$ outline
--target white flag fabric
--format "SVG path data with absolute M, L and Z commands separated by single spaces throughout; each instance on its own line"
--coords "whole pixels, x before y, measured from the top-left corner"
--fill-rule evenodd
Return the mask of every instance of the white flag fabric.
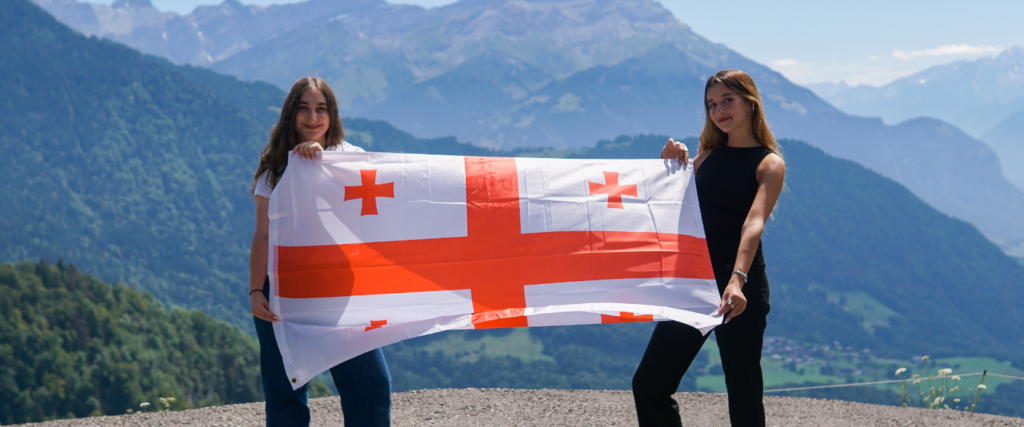
M 293 155 L 270 200 L 270 250 L 271 310 L 281 319 L 273 326 L 288 375 L 295 389 L 337 364 L 380 346 L 445 330 L 591 324 L 670 320 L 686 323 L 705 334 L 722 322 L 715 314 L 721 301 L 710 263 L 691 169 L 670 160 L 588 160 L 468 157 L 402 154 L 324 152 L 321 159 L 309 161 Z

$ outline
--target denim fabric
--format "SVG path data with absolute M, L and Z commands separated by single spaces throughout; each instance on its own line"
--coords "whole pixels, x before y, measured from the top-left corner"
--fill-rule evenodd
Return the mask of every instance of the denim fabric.
M 391 378 L 382 351 L 376 349 L 333 367 L 330 371 L 339 393 L 346 427 L 373 427 L 390 426 L 391 388 Z M 308 426 L 310 422 L 310 412 L 307 405 L 308 399 L 308 384 L 296 390 L 292 389 L 284 369 L 282 357 L 276 339 L 272 323 L 253 317 L 259 341 L 267 426 Z M 268 292 L 265 284 L 264 293 Z

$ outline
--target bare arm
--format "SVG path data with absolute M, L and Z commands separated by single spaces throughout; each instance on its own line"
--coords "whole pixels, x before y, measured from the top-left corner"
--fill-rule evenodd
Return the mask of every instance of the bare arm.
M 277 316 L 269 311 L 269 302 L 262 292 L 254 292 L 263 288 L 263 284 L 267 274 L 269 239 L 269 220 L 268 216 L 269 202 L 268 198 L 256 195 L 255 199 L 256 205 L 256 225 L 251 246 L 249 262 L 249 288 L 252 313 L 255 317 L 268 321 L 278 321 Z
M 785 169 L 785 164 L 781 157 L 770 153 L 760 164 L 757 170 L 758 190 L 753 203 L 742 227 L 740 244 L 733 269 L 748 273 L 753 260 L 766 222 L 774 208 L 783 188 Z M 736 317 L 745 310 L 747 301 L 742 293 L 743 279 L 738 275 L 733 274 L 722 297 L 724 302 L 720 308 L 720 313 L 732 310 L 728 318 Z M 727 304 L 730 299 L 734 303 L 731 307 Z

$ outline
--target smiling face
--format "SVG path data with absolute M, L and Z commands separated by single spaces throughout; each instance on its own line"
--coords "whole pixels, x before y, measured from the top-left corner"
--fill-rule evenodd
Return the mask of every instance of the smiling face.
M 724 84 L 718 82 L 706 90 L 706 100 L 708 116 L 722 132 L 729 134 L 738 129 L 745 129 L 750 127 L 751 108 L 748 102 Z
M 310 88 L 305 90 L 300 98 L 299 106 L 294 120 L 297 139 L 297 143 L 312 141 L 319 142 L 323 147 L 327 146 L 325 137 L 330 126 L 330 117 L 326 96 L 319 90 Z

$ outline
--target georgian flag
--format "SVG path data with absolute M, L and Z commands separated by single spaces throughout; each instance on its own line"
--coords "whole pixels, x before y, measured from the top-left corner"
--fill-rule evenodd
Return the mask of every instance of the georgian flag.
M 322 159 L 307 161 L 293 155 L 270 200 L 270 251 L 271 309 L 281 320 L 273 326 L 288 375 L 295 389 L 337 364 L 380 346 L 445 330 L 590 324 L 674 320 L 693 326 L 706 334 L 722 321 L 714 315 L 721 302 L 708 255 L 691 166 L 684 169 L 670 160 L 585 160 L 469 157 L 403 154 L 324 152 Z

